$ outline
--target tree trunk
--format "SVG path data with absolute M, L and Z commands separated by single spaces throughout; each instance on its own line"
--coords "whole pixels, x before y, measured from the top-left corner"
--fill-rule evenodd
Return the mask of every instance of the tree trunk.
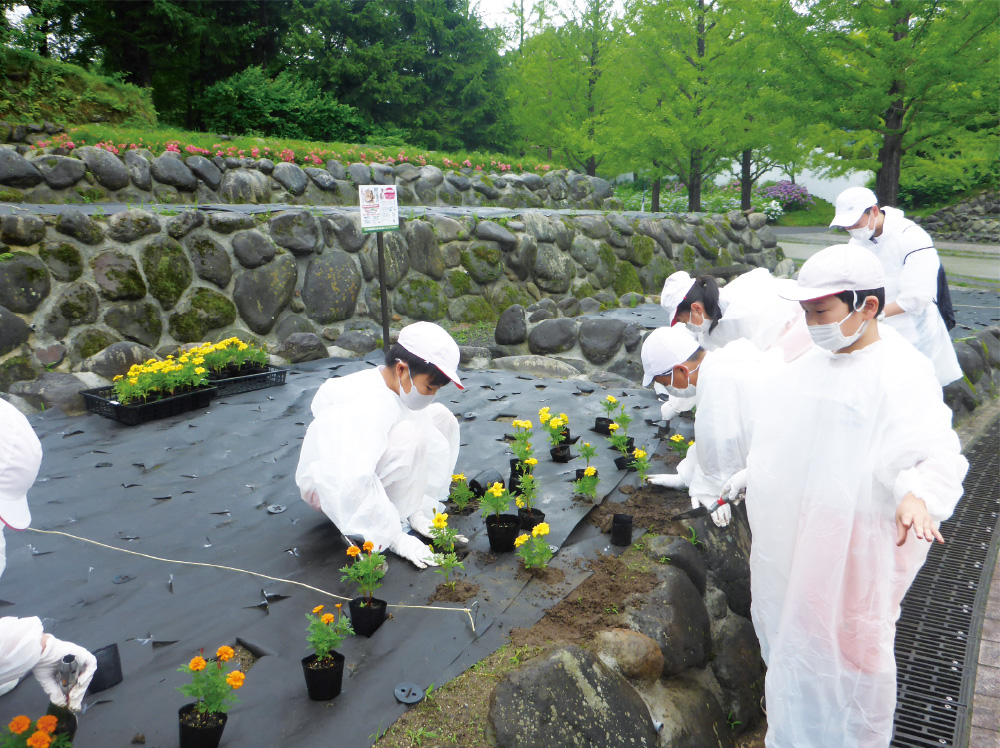
M 651 212 L 656 213 L 660 211 L 661 178 L 657 177 L 653 182 L 651 188 Z
M 703 176 L 702 171 L 702 158 L 700 149 L 695 149 L 691 152 L 688 185 L 688 212 L 701 212 L 701 196 Z
M 752 206 L 752 151 L 746 148 L 741 155 L 741 210 L 749 210 Z
M 903 123 L 905 112 L 905 83 L 900 80 L 894 80 L 889 91 L 891 102 L 884 114 L 885 127 L 886 131 L 883 142 L 878 154 L 879 166 L 876 176 L 876 194 L 880 206 L 895 206 L 897 203 L 902 153 Z M 907 37 L 910 14 L 906 13 L 898 19 L 893 35 L 894 41 L 898 42 Z

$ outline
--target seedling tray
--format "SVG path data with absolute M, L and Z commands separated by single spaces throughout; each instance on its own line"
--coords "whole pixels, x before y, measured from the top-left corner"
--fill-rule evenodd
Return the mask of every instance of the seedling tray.
M 225 397 L 275 386 L 281 386 L 285 384 L 287 370 L 267 366 L 265 371 L 251 374 L 215 380 L 211 380 L 211 385 L 217 389 L 216 397 Z
M 212 398 L 216 395 L 216 387 L 208 387 L 148 403 L 124 405 L 114 400 L 113 386 L 81 391 L 88 411 L 117 421 L 125 425 L 132 426 L 182 414 L 190 411 L 208 407 Z

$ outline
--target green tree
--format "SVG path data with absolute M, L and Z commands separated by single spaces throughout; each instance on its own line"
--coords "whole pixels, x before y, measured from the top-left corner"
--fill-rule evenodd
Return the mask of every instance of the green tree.
M 993 2 L 944 2 L 940 0 L 805 0 L 785 4 L 774 20 L 800 65 L 801 74 L 788 82 L 803 117 L 828 125 L 826 149 L 841 154 L 840 170 L 869 169 L 876 171 L 876 193 L 881 204 L 896 205 L 901 176 L 911 155 L 915 162 L 951 161 L 946 171 L 967 175 L 987 158 L 995 162 L 999 81 L 997 56 L 1000 4 Z

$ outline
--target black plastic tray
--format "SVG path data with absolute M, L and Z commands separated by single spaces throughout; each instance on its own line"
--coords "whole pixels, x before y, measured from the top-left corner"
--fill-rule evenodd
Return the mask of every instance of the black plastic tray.
M 265 371 L 252 374 L 215 380 L 211 380 L 211 385 L 217 389 L 216 397 L 225 397 L 274 386 L 281 386 L 285 384 L 287 370 L 267 366 Z
M 191 392 L 166 398 L 150 403 L 124 405 L 113 400 L 113 387 L 109 386 L 82 391 L 87 410 L 107 418 L 115 420 L 125 425 L 133 426 L 207 407 L 217 391 L 215 387 L 208 387 Z

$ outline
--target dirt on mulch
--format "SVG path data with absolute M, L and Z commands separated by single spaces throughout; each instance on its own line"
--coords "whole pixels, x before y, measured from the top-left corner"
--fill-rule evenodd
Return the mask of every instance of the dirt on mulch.
M 433 594 L 428 600 L 428 604 L 438 601 L 442 602 L 463 603 L 477 596 L 481 589 L 480 585 L 471 583 L 463 580 L 456 580 L 453 588 L 450 584 L 442 583 L 437 586 Z
M 515 576 L 517 579 L 527 581 L 536 580 L 543 584 L 556 584 L 565 580 L 565 573 L 561 570 L 548 567 L 542 570 L 526 570 L 523 565 L 519 565 Z
M 605 502 L 598 506 L 588 515 L 587 520 L 604 532 L 610 532 L 613 515 L 619 513 L 629 514 L 633 516 L 633 526 L 637 528 L 646 528 L 649 534 L 659 534 L 682 535 L 686 533 L 685 527 L 679 523 L 670 520 L 671 516 L 691 508 L 691 504 L 686 490 L 676 490 L 650 485 L 640 487 L 621 486 L 619 490 L 628 497 L 624 503 L 613 503 Z

